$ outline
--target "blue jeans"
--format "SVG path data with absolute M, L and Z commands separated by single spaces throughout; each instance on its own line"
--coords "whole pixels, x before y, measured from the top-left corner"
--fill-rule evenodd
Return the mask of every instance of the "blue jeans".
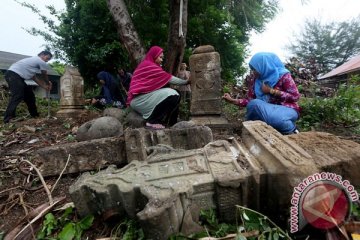
M 296 128 L 295 122 L 298 118 L 298 114 L 297 111 L 291 108 L 280 105 L 273 104 L 265 102 L 259 99 L 253 99 L 248 103 L 247 107 L 246 120 L 260 120 L 266 123 L 274 128 L 283 134 L 288 134 L 293 133 Z

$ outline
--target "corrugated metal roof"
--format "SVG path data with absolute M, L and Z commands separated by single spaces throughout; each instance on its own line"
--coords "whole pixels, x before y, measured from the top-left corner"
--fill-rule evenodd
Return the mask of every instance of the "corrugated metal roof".
M 324 75 L 318 78 L 321 79 L 330 78 L 330 77 L 343 75 L 349 73 L 359 70 L 360 70 L 360 55 L 358 55 L 352 58 L 348 61 L 336 68 Z
M 20 60 L 31 56 L 24 55 L 18 54 L 2 51 L 0 51 L 0 70 L 6 70 L 14 63 Z M 48 71 L 48 75 L 60 76 L 60 74 L 59 74 L 49 66 Z

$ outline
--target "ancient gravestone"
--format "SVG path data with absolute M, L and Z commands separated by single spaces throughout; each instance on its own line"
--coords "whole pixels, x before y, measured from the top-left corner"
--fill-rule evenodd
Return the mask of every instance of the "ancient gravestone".
M 109 168 L 94 175 L 86 174 L 82 175 L 78 181 L 70 187 L 70 193 L 79 213 L 83 215 L 90 213 L 99 214 L 106 218 L 113 218 L 127 215 L 138 220 L 148 239 L 167 239 L 172 234 L 180 232 L 187 234 L 200 229 L 197 224 L 199 209 L 218 208 L 222 219 L 234 219 L 236 204 L 247 204 L 248 199 L 246 194 L 251 169 L 243 169 L 236 163 L 239 152 L 237 141 L 230 142 L 223 140 L 207 144 L 203 149 L 169 151 L 165 153 L 159 153 L 149 156 L 146 161 L 133 161 L 122 169 Z
M 75 117 L 82 113 L 84 108 L 84 81 L 77 68 L 71 66 L 67 66 L 64 75 L 60 79 L 60 110 L 55 114 L 59 117 Z

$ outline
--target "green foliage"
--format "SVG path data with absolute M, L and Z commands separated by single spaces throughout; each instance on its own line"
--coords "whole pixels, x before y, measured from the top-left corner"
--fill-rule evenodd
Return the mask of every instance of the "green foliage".
M 76 140 L 76 137 L 74 135 L 70 134 L 68 134 L 66 138 L 66 139 L 68 142 L 72 142 Z
M 98 95 L 99 95 L 99 94 L 101 90 L 101 86 L 98 84 L 96 84 L 91 87 L 86 88 L 86 89 L 84 93 L 84 97 L 87 99 L 92 98 Z
M 42 239 L 47 239 L 70 240 L 75 239 L 80 240 L 82 235 L 84 231 L 90 228 L 93 222 L 94 218 L 93 216 L 87 216 L 79 221 L 75 221 L 72 219 L 74 216 L 73 212 L 73 208 L 70 207 L 65 210 L 63 214 L 59 218 L 55 217 L 52 213 L 48 213 L 45 217 L 41 230 L 37 233 L 37 239 L 41 240 Z
M 215 210 L 213 209 L 209 209 L 211 210 L 202 210 L 200 213 L 200 219 L 206 231 L 192 235 L 191 237 L 196 239 L 198 238 L 211 236 L 219 238 L 224 237 L 228 234 L 236 232 L 237 227 L 234 225 L 223 223 L 218 222 L 218 221 Z
M 71 128 L 71 124 L 67 122 L 65 122 L 64 124 L 63 122 L 63 127 L 66 129 L 70 129 Z
M 123 240 L 131 240 L 136 239 L 140 240 L 145 239 L 145 238 L 144 234 L 142 230 L 139 226 L 138 223 L 133 220 L 126 219 L 123 221 L 114 228 L 111 233 L 111 238 L 117 239 L 118 238 L 122 239 Z
M 347 84 L 341 84 L 334 97 L 330 98 L 314 97 L 316 98 L 306 98 L 299 102 L 302 109 L 301 117 L 298 123 L 301 129 L 308 130 L 311 126 L 315 126 L 321 124 L 331 124 L 347 126 L 356 126 L 360 124 L 360 77 L 357 75 L 351 78 Z
M 36 97 L 36 103 L 39 114 L 44 117 L 47 116 L 48 112 L 48 108 L 50 104 L 50 109 L 51 115 L 55 114 L 59 109 L 59 101 L 54 99 L 49 99 L 49 100 L 46 98 Z M 27 109 L 25 105 L 26 104 L 24 104 L 21 111 L 26 111 L 27 114 Z
M 313 60 L 320 68 L 320 73 L 325 73 L 347 61 L 350 57 L 354 56 L 360 52 L 360 18 L 358 17 L 348 21 L 340 22 L 334 22 L 322 24 L 320 20 L 314 19 L 306 21 L 302 32 L 295 36 L 295 40 L 287 48 L 298 58 L 303 62 Z
M 66 12 L 59 12 L 51 6 L 46 6 L 53 18 L 50 18 L 41 13 L 36 6 L 26 3 L 21 4 L 30 9 L 39 16 L 46 26 L 46 28 L 36 29 L 38 28 L 32 28 L 28 30 L 29 34 L 42 36 L 47 43 L 47 48 L 52 50 L 55 54 L 55 57 L 61 59 L 70 64 L 78 67 L 80 72 L 84 78 L 86 86 L 96 83 L 96 73 L 102 70 L 113 71 L 115 67 L 121 65 L 126 67 L 127 58 L 127 54 L 121 45 L 118 39 L 117 31 L 105 0 L 65 0 Z
M 208 237 L 210 236 L 219 238 L 224 237 L 229 234 L 236 232 L 237 227 L 234 225 L 223 223 L 219 223 L 217 219 L 216 213 L 214 209 L 210 209 L 208 210 L 201 210 L 200 213 L 200 218 L 201 224 L 204 228 L 204 231 L 186 236 L 180 234 L 172 236 L 168 239 L 173 240 L 198 239 Z
M 116 27 L 109 11 L 105 0 L 66 0 L 66 12 L 59 12 L 51 6 L 46 6 L 50 13 L 59 23 L 45 16 L 32 4 L 21 4 L 29 8 L 40 17 L 47 27 L 40 29 L 33 28 L 28 30 L 31 34 L 42 36 L 48 44 L 48 48 L 52 49 L 56 56 L 67 61 L 71 64 L 78 67 L 85 80 L 85 86 L 92 86 L 96 81 L 95 76 L 98 71 L 103 70 L 113 71 L 115 66 L 122 66 L 129 69 L 130 65 L 128 54 L 119 41 Z M 249 0 L 241 1 L 213 0 L 207 1 L 195 0 L 188 2 L 188 14 L 187 49 L 185 49 L 185 61 L 187 62 L 192 49 L 201 45 L 209 44 L 214 46 L 221 56 L 222 78 L 226 81 L 235 83 L 237 78 L 245 72 L 242 66 L 246 57 L 246 49 L 249 39 L 249 35 L 252 30 L 259 32 L 263 31 L 266 24 L 277 14 L 278 0 L 258 1 Z M 160 45 L 166 49 L 169 27 L 169 12 L 167 0 L 152 0 L 148 1 L 136 0 L 125 0 L 130 15 L 138 33 L 146 49 L 152 45 Z
M 65 64 L 58 61 L 54 61 L 56 62 L 53 62 L 49 64 L 53 70 L 54 69 L 58 74 L 63 75 L 65 73 L 65 69 L 66 65 Z
M 0 71 L 0 80 L 5 80 L 4 74 Z
M 188 121 L 190 118 L 190 102 L 184 101 L 183 100 L 180 104 L 179 109 L 179 118 L 183 121 Z
M 356 220 L 354 221 L 359 221 L 360 219 L 360 206 L 358 201 L 356 202 L 351 202 L 351 214 L 350 212 L 351 219 Z
M 260 239 L 271 239 L 275 240 L 282 239 L 291 239 L 289 235 L 279 227 L 266 216 L 258 212 L 248 208 L 240 206 L 237 206 L 237 215 L 240 219 L 243 225 L 239 228 L 240 232 L 238 234 L 238 239 L 247 239 L 251 240 Z M 255 230 L 259 232 L 257 236 L 249 237 L 244 236 L 246 232 L 254 231 Z
M 229 115 L 234 117 L 238 115 L 239 111 L 239 107 L 236 105 L 226 102 L 224 102 L 223 109 L 223 110 L 225 114 L 225 115 L 229 116 Z
M 284 239 L 291 240 L 290 236 L 273 222 L 266 216 L 260 213 L 248 208 L 240 206 L 236 206 L 237 211 L 236 214 L 237 218 L 236 225 L 229 224 L 223 223 L 219 223 L 214 209 L 206 210 L 202 210 L 200 213 L 200 218 L 201 224 L 205 230 L 199 233 L 193 234 L 189 236 L 178 235 L 170 237 L 170 240 L 198 239 L 205 237 L 220 238 L 225 237 L 230 234 L 236 234 L 235 239 L 240 240 L 257 240 L 266 239 L 273 240 Z M 239 226 L 239 220 L 241 221 Z
M 209 44 L 214 46 L 215 50 L 221 54 L 222 77 L 225 81 L 235 83 L 237 77 L 242 76 L 246 70 L 242 66 L 247 55 L 246 48 L 249 39 L 249 35 L 252 30 L 260 32 L 264 29 L 265 24 L 274 17 L 278 5 L 277 1 L 253 1 L 249 0 L 243 1 L 212 0 L 210 1 L 196 0 L 189 1 L 188 14 L 188 36 L 187 44 L 191 49 L 201 45 L 205 45 Z
M 46 117 L 48 113 L 48 100 L 49 99 L 45 98 L 36 97 L 36 103 L 37 109 L 41 117 Z M 28 109 L 25 103 L 23 101 L 17 106 L 16 113 L 17 118 L 25 118 L 29 117 Z M 58 100 L 50 99 L 50 108 L 51 114 L 53 114 L 59 110 L 59 102 Z M 5 109 L 7 105 L 9 100 L 9 96 L 7 94 L 0 102 L 0 108 Z
M 126 2 L 129 13 L 130 14 L 135 27 L 144 45 L 145 49 L 151 48 L 149 46 L 155 45 L 162 46 L 166 50 L 167 41 L 167 37 L 169 28 L 168 24 L 169 22 L 169 16 L 168 1 L 160 0 L 142 1 L 144 0 L 128 0 L 124 2 Z

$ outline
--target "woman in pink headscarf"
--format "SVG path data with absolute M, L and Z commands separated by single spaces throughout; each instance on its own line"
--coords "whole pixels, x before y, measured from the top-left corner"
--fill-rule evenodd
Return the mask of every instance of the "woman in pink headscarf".
M 138 65 L 134 72 L 130 85 L 127 102 L 128 105 L 142 116 L 146 121 L 146 127 L 153 129 L 161 129 L 165 128 L 164 124 L 171 126 L 176 123 L 180 98 L 178 92 L 171 88 L 167 87 L 169 83 L 177 85 L 189 84 L 189 81 L 178 78 L 164 71 L 161 66 L 164 56 L 163 49 L 157 46 L 153 46 L 147 53 L 144 60 Z

